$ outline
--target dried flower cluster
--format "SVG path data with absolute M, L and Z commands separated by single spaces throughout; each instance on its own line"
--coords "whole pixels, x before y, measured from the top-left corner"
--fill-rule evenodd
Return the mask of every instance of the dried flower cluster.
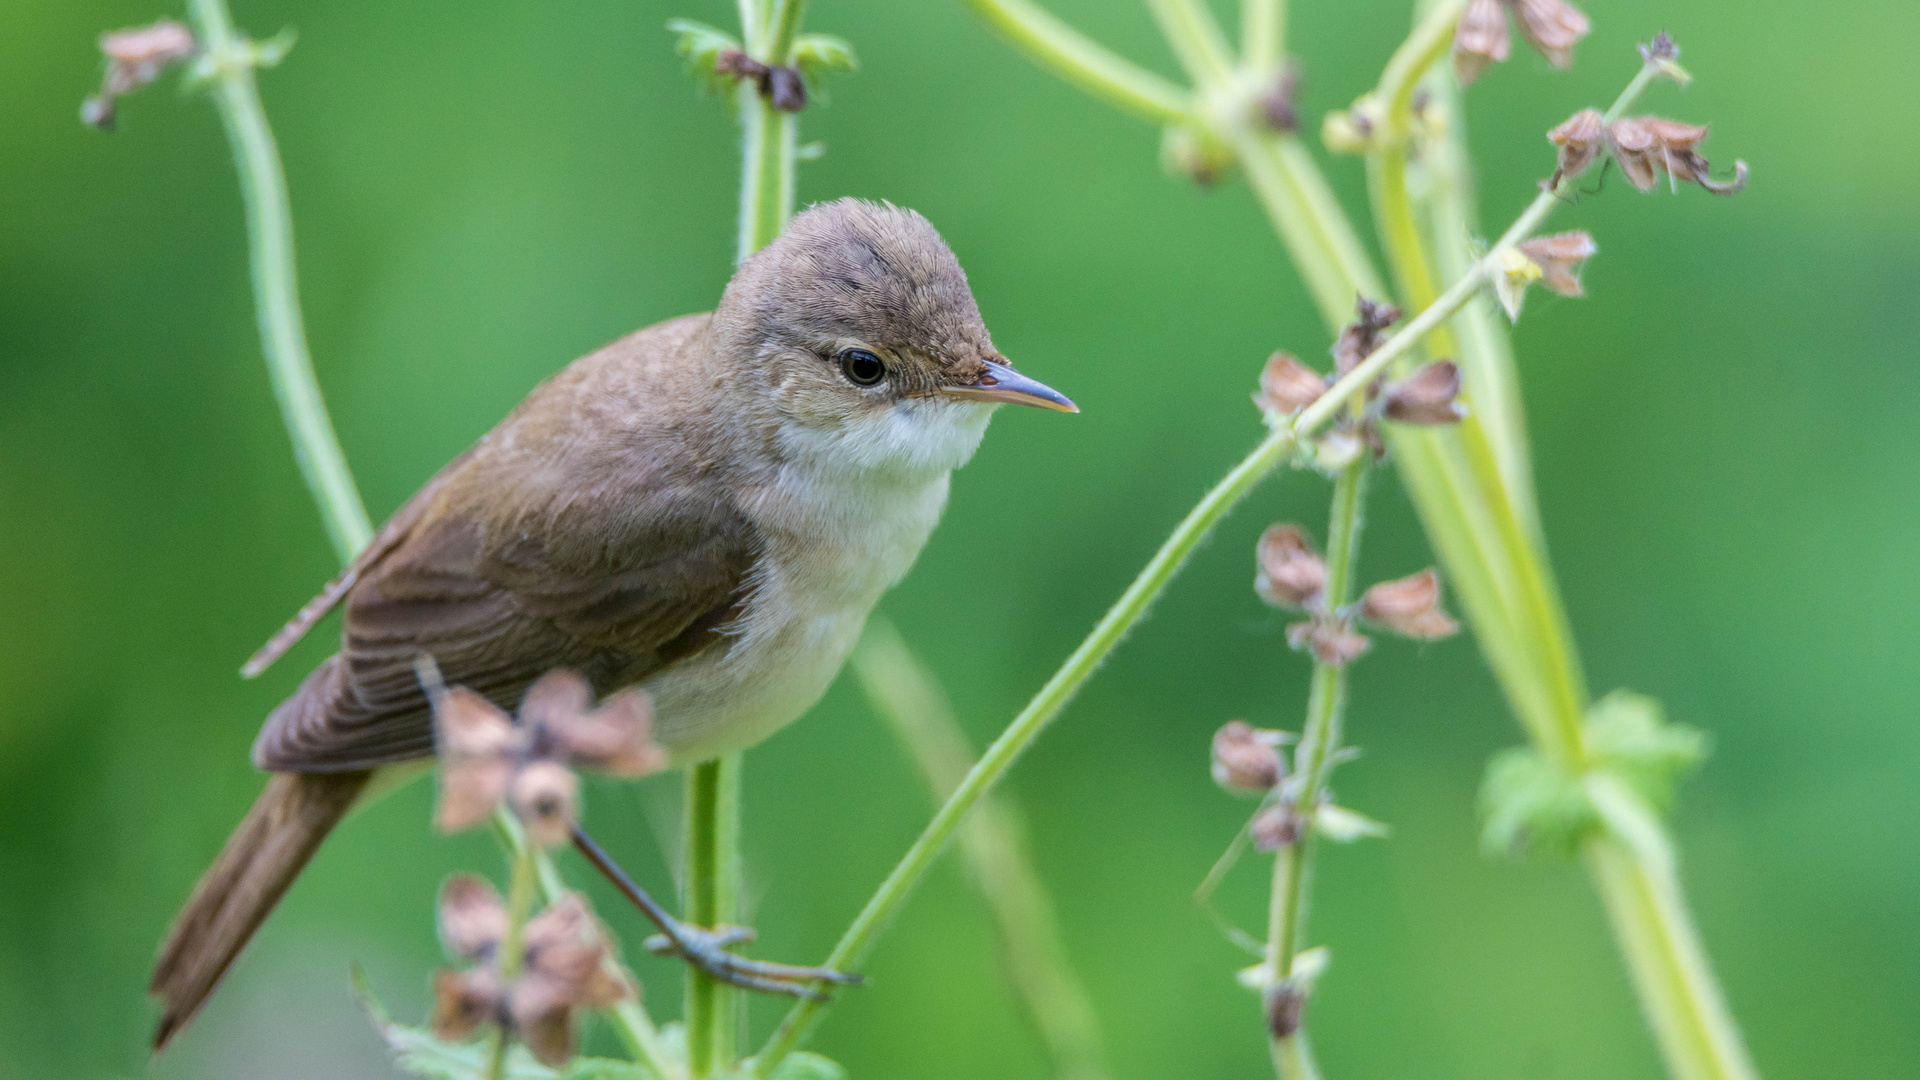
M 115 124 L 117 98 L 155 80 L 168 68 L 193 56 L 198 47 L 192 33 L 178 21 L 164 20 L 150 26 L 104 34 L 99 42 L 107 64 L 100 93 L 82 103 L 82 121 L 100 129 L 111 129 Z
M 1526 42 L 1558 69 L 1571 67 L 1573 46 L 1591 30 L 1587 16 L 1565 0 L 1470 0 L 1456 27 L 1453 52 L 1456 73 L 1462 85 L 1473 82 L 1491 64 L 1506 61 L 1511 50 L 1507 16 L 1510 9 Z
M 768 65 L 738 50 L 730 49 L 719 53 L 713 62 L 716 73 L 733 75 L 736 82 L 742 79 L 753 79 L 760 96 L 768 99 L 774 109 L 792 113 L 803 111 L 807 103 L 807 93 L 804 78 L 797 67 Z
M 1284 523 L 1271 526 L 1257 543 L 1255 591 L 1268 603 L 1279 608 L 1306 612 L 1311 617 L 1286 628 L 1291 647 L 1312 652 L 1320 662 L 1340 667 L 1366 652 L 1372 642 L 1353 628 L 1355 616 L 1400 635 L 1421 640 L 1433 640 L 1453 635 L 1460 626 L 1441 609 L 1438 576 L 1432 568 L 1406 578 L 1375 584 L 1352 609 L 1329 610 L 1324 593 L 1326 570 L 1324 561 L 1298 526 Z
M 1656 186 L 1661 171 L 1666 173 L 1673 188 L 1680 182 L 1694 183 L 1715 194 L 1733 194 L 1745 187 L 1748 171 L 1744 161 L 1736 161 L 1734 178 L 1718 182 L 1711 177 L 1709 163 L 1696 149 L 1709 133 L 1710 128 L 1652 116 L 1622 117 L 1607 125 L 1599 111 L 1586 108 L 1550 131 L 1547 138 L 1559 149 L 1555 172 L 1544 185 L 1550 190 L 1564 179 L 1580 177 L 1603 153 L 1609 155 L 1638 191 L 1649 192 Z
M 485 1026 L 497 1026 L 522 1040 L 538 1061 L 557 1068 L 572 1058 L 576 1044 L 574 1015 L 577 1009 L 606 1006 L 632 995 L 629 987 L 609 974 L 603 962 L 607 949 L 582 898 L 572 893 L 526 923 L 522 958 L 512 976 L 503 974 L 501 950 L 509 916 L 495 888 L 480 878 L 463 874 L 452 879 L 442 888 L 438 910 L 441 939 L 449 954 L 474 966 L 462 971 L 443 969 L 435 974 L 432 1028 L 437 1037 L 450 1042 L 465 1041 Z
M 580 674 L 563 670 L 548 673 L 529 688 L 521 704 L 519 725 L 484 696 L 464 687 L 444 687 L 430 659 L 419 665 L 434 707 L 437 749 L 443 767 L 435 823 L 444 832 L 458 832 L 483 822 L 504 799 L 522 822 L 532 840 L 549 847 L 566 842 L 578 817 L 578 780 L 569 766 L 583 766 L 615 777 L 634 777 L 661 770 L 667 763 L 665 751 L 650 740 L 651 709 L 646 695 L 633 689 L 611 696 L 594 709 L 591 687 Z

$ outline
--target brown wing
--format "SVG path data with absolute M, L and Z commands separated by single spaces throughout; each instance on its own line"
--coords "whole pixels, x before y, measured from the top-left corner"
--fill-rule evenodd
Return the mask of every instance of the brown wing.
M 432 719 L 413 667 L 420 654 L 432 654 L 449 683 L 466 685 L 511 710 L 528 684 L 557 666 L 581 670 L 603 694 L 627 685 L 718 640 L 719 630 L 738 611 L 755 549 L 750 527 L 732 505 L 702 498 L 709 488 L 643 470 L 628 471 L 615 486 L 568 493 L 551 490 L 540 505 L 501 520 L 498 471 L 472 470 L 381 559 L 364 572 L 346 597 L 342 651 L 314 672 L 296 694 L 271 714 L 254 747 L 255 764 L 276 771 L 342 772 L 433 754 Z M 485 514 L 461 508 L 484 504 Z

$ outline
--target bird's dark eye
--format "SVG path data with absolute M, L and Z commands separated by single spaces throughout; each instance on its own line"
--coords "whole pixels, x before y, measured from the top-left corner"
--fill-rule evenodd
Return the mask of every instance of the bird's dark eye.
M 842 371 L 848 380 L 858 386 L 869 387 L 877 384 L 885 378 L 886 368 L 882 361 L 872 352 L 856 348 L 843 350 L 838 357 Z

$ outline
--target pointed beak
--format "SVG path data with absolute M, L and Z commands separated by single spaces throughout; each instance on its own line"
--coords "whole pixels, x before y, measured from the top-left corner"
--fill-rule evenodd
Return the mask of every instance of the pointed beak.
M 1079 409 L 1070 399 L 1038 381 L 1023 375 L 1006 365 L 989 361 L 985 363 L 987 370 L 975 384 L 943 387 L 941 392 L 953 396 L 985 401 L 1025 405 L 1076 414 Z

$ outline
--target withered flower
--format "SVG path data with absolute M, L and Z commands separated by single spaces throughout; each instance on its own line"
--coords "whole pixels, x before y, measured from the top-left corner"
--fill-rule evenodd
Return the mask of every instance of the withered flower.
M 1249 835 L 1253 846 L 1258 852 L 1269 853 L 1297 843 L 1303 831 L 1301 819 L 1290 803 L 1280 802 L 1266 808 L 1256 815 L 1249 826 Z
M 714 66 L 716 73 L 734 75 L 736 83 L 743 79 L 750 79 L 755 83 L 758 94 L 767 99 L 775 110 L 793 113 L 803 111 L 807 103 L 805 82 L 797 68 L 790 66 L 771 66 L 754 59 L 741 51 L 729 49 L 720 52 L 715 58 Z
M 1746 184 L 1747 168 L 1743 161 L 1735 161 L 1735 177 L 1730 181 L 1722 182 L 1711 179 L 1708 161 L 1695 150 L 1708 134 L 1709 128 L 1651 116 L 1621 118 L 1608 127 L 1607 135 L 1608 148 L 1630 182 L 1642 192 L 1650 192 L 1657 183 L 1659 173 L 1664 170 L 1670 178 L 1670 184 L 1680 181 L 1695 183 L 1716 194 L 1732 194 L 1742 189 Z
M 1401 317 L 1401 310 L 1390 303 L 1372 301 L 1361 295 L 1356 302 L 1357 321 L 1344 327 L 1331 350 L 1336 363 L 1337 374 L 1344 376 L 1380 346 L 1383 339 L 1383 332 Z
M 1342 667 L 1366 652 L 1371 646 L 1370 639 L 1353 631 L 1346 619 L 1317 615 L 1312 619 L 1288 625 L 1286 629 L 1289 645 L 1296 650 L 1311 651 L 1318 661 L 1331 666 Z
M 577 673 L 561 670 L 548 673 L 529 688 L 521 704 L 519 725 L 488 699 L 465 687 L 445 687 L 431 659 L 424 657 L 417 667 L 433 705 L 441 778 L 435 825 L 444 832 L 458 832 L 483 822 L 503 800 L 516 812 L 533 840 L 549 847 L 565 842 L 578 815 L 578 782 L 568 765 L 586 767 L 617 777 L 640 776 L 666 767 L 666 752 L 650 739 L 651 711 L 645 695 L 635 689 L 613 695 L 594 709 L 590 685 Z
M 1462 85 L 1470 84 L 1492 64 L 1506 61 L 1510 52 L 1510 40 L 1506 12 L 1500 0 L 1470 0 L 1457 25 L 1453 46 L 1453 57 L 1457 78 Z
M 1274 524 L 1264 532 L 1256 547 L 1257 571 L 1255 590 L 1264 601 L 1277 607 L 1304 610 L 1317 604 L 1325 584 L 1326 574 L 1325 564 L 1302 529 L 1292 524 Z
M 1263 792 L 1273 789 L 1285 775 L 1285 763 L 1277 748 L 1280 738 L 1280 732 L 1253 728 L 1244 721 L 1234 720 L 1221 727 L 1213 738 L 1211 752 L 1211 775 L 1218 785 L 1230 791 Z
M 1466 412 L 1457 399 L 1462 383 L 1460 369 L 1450 360 L 1437 360 L 1424 365 L 1407 377 L 1389 384 L 1383 394 L 1384 405 L 1383 414 L 1388 420 L 1419 425 L 1449 424 L 1458 422 Z
M 1474 81 L 1490 64 L 1507 60 L 1510 44 L 1505 9 L 1512 8 L 1524 40 L 1554 66 L 1563 70 L 1571 66 L 1573 46 L 1590 31 L 1590 21 L 1580 10 L 1564 0 L 1470 0 L 1456 27 L 1453 49 L 1456 74 L 1463 85 Z
M 440 906 L 441 935 L 451 954 L 482 965 L 463 971 L 441 970 L 434 975 L 435 1007 L 431 1025 L 436 1037 L 446 1041 L 464 1041 L 485 1025 L 500 1025 L 521 1039 L 540 1062 L 556 1068 L 572 1058 L 575 1049 L 574 1013 L 578 1008 L 605 1006 L 629 996 L 629 988 L 604 970 L 605 946 L 582 899 L 574 893 L 562 898 L 525 925 L 523 957 L 513 978 L 502 979 L 499 952 L 508 917 L 497 893 L 482 880 L 465 875 L 452 879 L 442 891 Z
M 1289 415 L 1307 407 L 1323 394 L 1327 386 L 1326 378 L 1285 352 L 1275 352 L 1270 356 L 1260 375 L 1260 388 L 1253 396 L 1254 403 L 1264 412 L 1276 412 Z
M 1362 617 L 1407 637 L 1423 640 L 1434 640 L 1448 637 L 1458 632 L 1459 624 L 1440 609 L 1439 579 L 1435 570 L 1429 568 L 1411 576 L 1373 585 L 1362 597 L 1360 611 Z
M 1526 240 L 1517 245 L 1519 251 L 1540 269 L 1540 284 L 1563 296 L 1579 297 L 1584 295 L 1579 277 L 1585 261 L 1598 251 L 1590 234 L 1583 231 L 1571 231 Z
M 82 107 L 82 122 L 104 129 L 112 128 L 115 121 L 115 99 L 157 79 L 166 69 L 193 56 L 198 46 L 189 29 L 176 21 L 164 20 L 147 27 L 124 30 L 103 35 L 99 44 L 107 60 L 107 67 L 99 94 L 86 100 Z
M 1596 109 L 1588 108 L 1581 111 L 1548 132 L 1549 141 L 1559 149 L 1555 173 L 1545 185 L 1550 191 L 1564 179 L 1580 177 L 1593 163 L 1604 149 L 1604 116 Z
M 1305 990 L 1292 979 L 1279 979 L 1263 991 L 1263 1004 L 1266 1012 L 1269 1030 L 1273 1038 L 1280 1039 L 1291 1037 L 1299 1031 L 1307 998 Z
M 1297 65 L 1289 61 L 1280 68 L 1270 86 L 1257 100 L 1261 116 L 1268 127 L 1275 131 L 1292 132 L 1298 129 L 1297 95 L 1301 81 L 1301 74 Z

